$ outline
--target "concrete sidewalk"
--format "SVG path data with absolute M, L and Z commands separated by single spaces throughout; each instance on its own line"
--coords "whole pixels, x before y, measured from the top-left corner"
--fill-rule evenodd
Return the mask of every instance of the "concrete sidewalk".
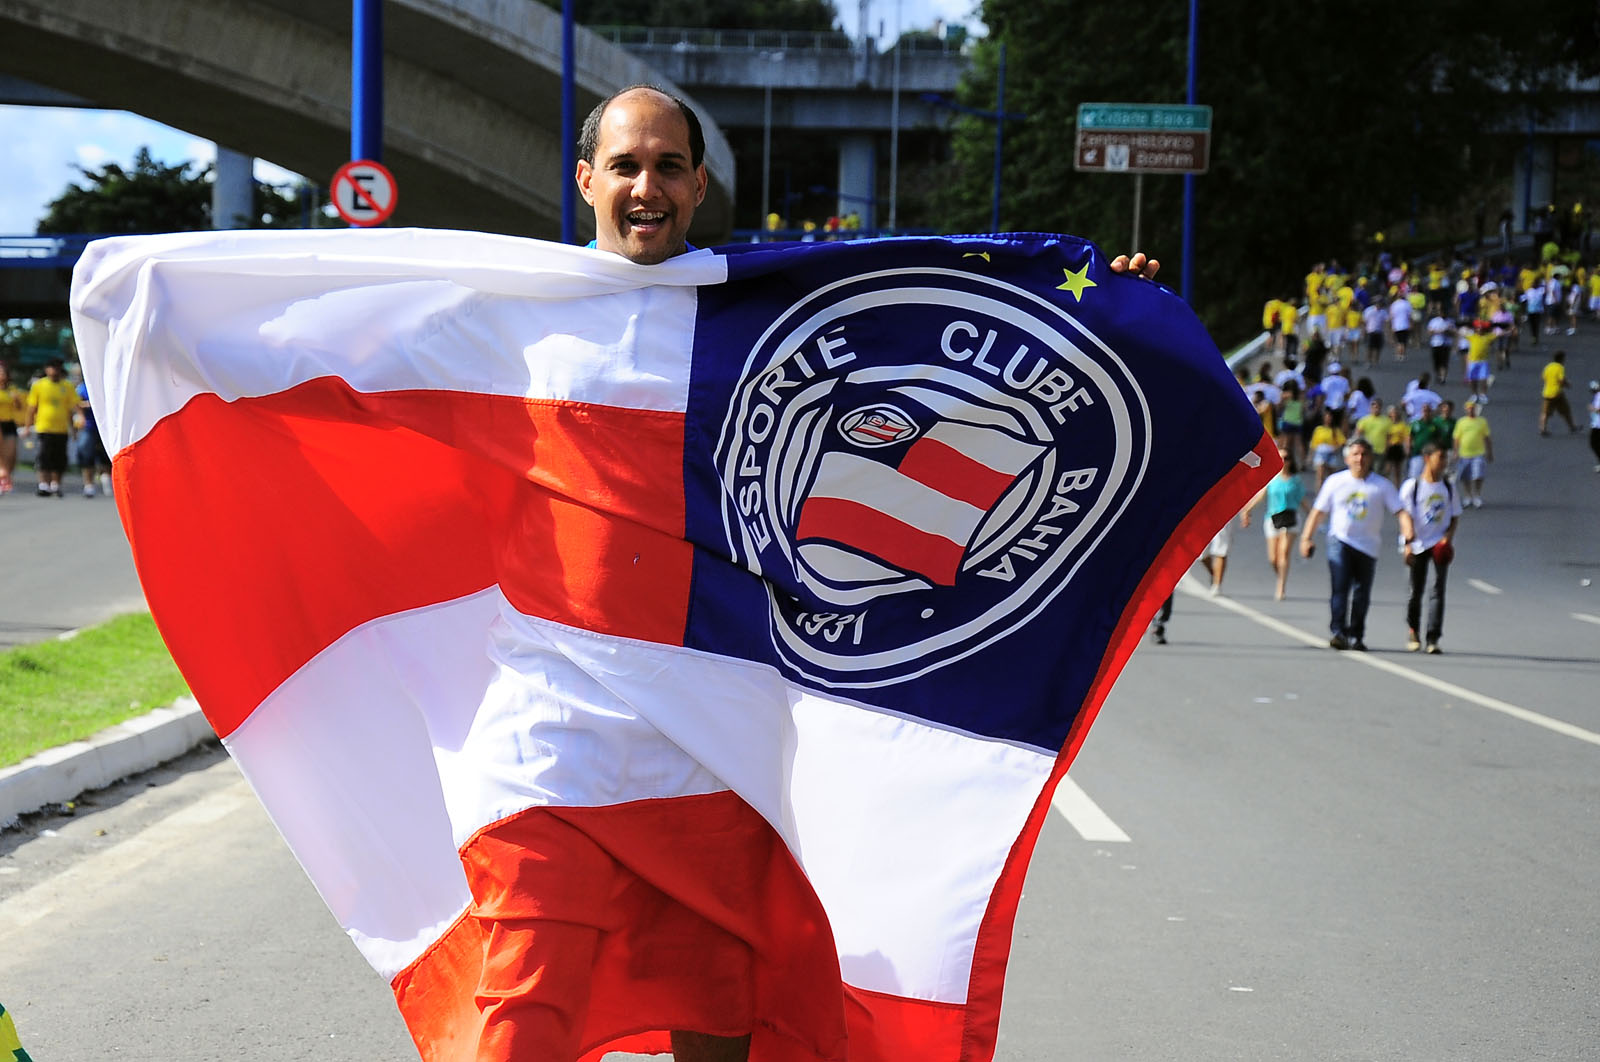
M 0 829 L 14 825 L 21 816 L 55 804 L 65 803 L 88 791 L 101 788 L 175 758 L 216 736 L 194 700 L 186 696 L 173 704 L 101 731 L 88 739 L 49 749 L 10 767 L 0 768 Z

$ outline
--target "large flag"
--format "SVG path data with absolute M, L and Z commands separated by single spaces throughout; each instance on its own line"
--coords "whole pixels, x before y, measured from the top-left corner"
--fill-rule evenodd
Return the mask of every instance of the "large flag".
M 393 991 L 424 1059 L 469 1059 L 666 1049 L 666 1029 L 752 1034 L 752 1059 L 971 1062 L 993 1056 L 1012 923 L 1030 853 L 1055 787 L 1153 612 L 1206 542 L 1275 472 L 1277 452 L 1205 332 L 1178 297 L 1154 283 L 1112 273 L 1097 248 L 1074 237 L 1028 235 L 710 249 L 646 267 L 597 251 L 479 234 L 393 230 L 116 237 L 91 244 L 73 279 L 73 315 L 90 394 L 114 461 L 117 501 L 154 617 L 200 704 L 335 915 Z

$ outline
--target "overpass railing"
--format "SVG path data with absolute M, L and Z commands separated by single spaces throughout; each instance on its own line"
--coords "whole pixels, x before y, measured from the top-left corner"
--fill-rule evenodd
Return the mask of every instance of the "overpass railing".
M 88 243 L 101 237 L 97 235 L 68 234 L 64 235 L 0 235 L 0 268 L 70 268 L 75 265 Z
M 671 28 L 611 25 L 589 27 L 592 31 L 620 47 L 705 48 L 728 50 L 758 50 L 763 51 L 851 53 L 858 50 L 858 43 L 847 35 L 837 31 L 804 31 Z M 900 42 L 906 51 L 961 54 L 962 42 L 956 39 L 942 39 L 927 35 L 905 35 Z

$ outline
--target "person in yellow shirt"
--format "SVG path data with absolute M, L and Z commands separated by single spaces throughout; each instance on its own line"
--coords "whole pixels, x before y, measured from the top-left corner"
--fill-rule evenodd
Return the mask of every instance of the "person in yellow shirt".
M 1471 397 L 1482 403 L 1487 402 L 1491 373 L 1490 356 L 1496 339 L 1487 320 L 1477 319 L 1469 337 L 1466 355 L 1465 378 Z
M 1398 405 L 1389 405 L 1386 415 L 1390 423 L 1383 452 L 1385 473 L 1398 488 L 1399 484 L 1408 459 L 1411 441 L 1411 430 Z
M 1356 422 L 1355 431 L 1368 440 L 1372 448 L 1380 474 L 1388 474 L 1384 466 L 1388 442 L 1388 437 L 1392 422 L 1384 412 L 1384 408 L 1379 399 L 1375 397 L 1370 402 L 1370 411 Z
M 1299 311 L 1297 305 L 1291 300 L 1281 300 L 1279 306 L 1280 353 L 1285 357 L 1298 355 L 1299 338 L 1297 328 Z
M 1547 424 L 1551 413 L 1557 413 L 1567 422 L 1570 431 L 1575 433 L 1578 429 L 1573 420 L 1565 391 L 1567 385 L 1565 369 L 1565 351 L 1556 351 L 1541 372 L 1543 383 L 1541 408 L 1539 419 L 1539 435 L 1548 436 Z
M 37 491 L 39 496 L 60 496 L 60 479 L 67 466 L 68 444 L 72 429 L 72 416 L 78 406 L 78 396 L 72 383 L 66 379 L 62 362 L 56 359 L 46 366 L 46 375 L 33 383 L 27 398 L 27 426 L 34 430 L 38 446 L 36 465 L 39 480 Z
M 1462 505 L 1481 508 L 1483 504 L 1482 489 L 1487 463 L 1493 462 L 1492 443 L 1489 422 L 1482 414 L 1482 405 L 1477 399 L 1469 398 L 1466 404 L 1466 416 L 1457 421 L 1452 437 L 1458 458 L 1458 480 L 1462 489 Z
M 1336 411 L 1324 409 L 1322 423 L 1313 429 L 1310 444 L 1318 489 L 1330 473 L 1338 468 L 1339 455 L 1346 442 L 1345 432 L 1338 426 Z
M 18 448 L 18 427 L 25 414 L 25 395 L 12 385 L 9 369 L 0 361 L 0 494 L 11 493 Z

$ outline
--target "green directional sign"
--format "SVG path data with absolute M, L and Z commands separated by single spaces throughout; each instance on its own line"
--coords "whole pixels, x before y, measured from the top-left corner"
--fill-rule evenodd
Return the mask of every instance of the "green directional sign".
M 1075 169 L 1087 171 L 1137 173 L 1205 173 L 1208 167 L 1212 109 L 1208 106 L 1119 103 L 1084 103 L 1078 109 Z
M 1153 130 L 1210 131 L 1212 112 L 1211 106 L 1103 103 L 1083 103 L 1078 108 L 1078 128 L 1133 130 Z

